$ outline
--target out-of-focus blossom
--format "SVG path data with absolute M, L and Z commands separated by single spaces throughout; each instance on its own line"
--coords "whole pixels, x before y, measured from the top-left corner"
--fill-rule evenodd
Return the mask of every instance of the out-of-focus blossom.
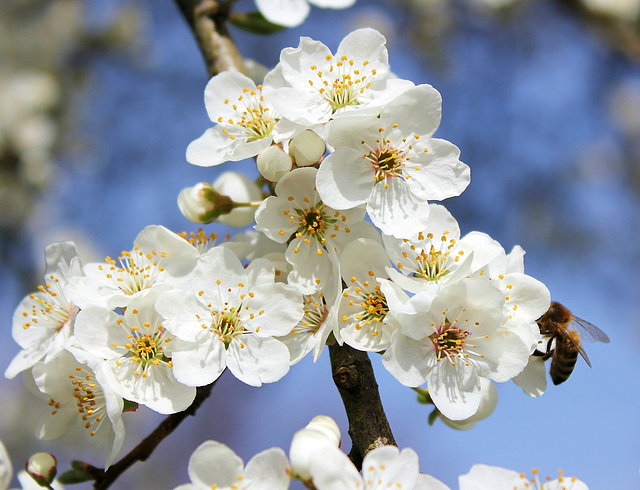
M 355 4 L 355 0 L 256 0 L 256 5 L 265 18 L 272 23 L 288 27 L 295 27 L 303 23 L 309 14 L 311 9 L 311 5 L 322 8 L 342 9 L 350 7 Z

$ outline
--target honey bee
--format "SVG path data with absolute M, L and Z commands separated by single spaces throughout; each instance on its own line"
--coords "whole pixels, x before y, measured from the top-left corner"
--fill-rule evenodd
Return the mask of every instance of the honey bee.
M 579 354 L 591 368 L 591 364 L 582 344 L 582 339 L 609 343 L 610 339 L 604 332 L 594 325 L 573 315 L 566 307 L 557 302 L 551 302 L 550 309 L 537 320 L 541 335 L 547 339 L 546 352 L 536 350 L 533 355 L 541 357 L 545 360 L 552 358 L 549 373 L 554 384 L 558 385 L 567 380 L 573 371 Z

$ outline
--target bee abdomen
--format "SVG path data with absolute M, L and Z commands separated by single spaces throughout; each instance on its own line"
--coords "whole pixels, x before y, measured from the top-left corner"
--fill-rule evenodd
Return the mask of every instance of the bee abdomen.
M 549 373 L 554 385 L 558 385 L 567 380 L 573 371 L 578 359 L 578 350 L 571 349 L 567 350 L 561 349 L 563 352 L 559 352 L 557 348 L 551 363 Z

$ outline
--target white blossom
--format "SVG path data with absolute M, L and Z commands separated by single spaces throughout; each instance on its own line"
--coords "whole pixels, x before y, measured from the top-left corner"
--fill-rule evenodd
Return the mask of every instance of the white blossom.
M 265 18 L 271 22 L 280 25 L 288 27 L 295 27 L 303 23 L 309 14 L 310 10 L 310 5 L 323 8 L 341 9 L 350 7 L 354 4 L 356 0 L 256 0 L 256 5 Z
M 187 276 L 180 288 L 165 292 L 158 298 L 156 309 L 165 319 L 164 325 L 176 338 L 172 353 L 172 360 L 176 378 L 189 386 L 203 386 L 216 380 L 227 366 L 240 381 L 254 386 L 277 381 L 288 372 L 290 363 L 289 351 L 283 343 L 273 337 L 288 334 L 303 316 L 301 295 L 294 287 L 274 282 L 274 268 L 266 259 L 256 259 L 245 269 L 235 255 L 225 247 L 217 247 L 202 255 L 195 269 Z
M 32 372 L 37 387 L 47 397 L 48 407 L 43 413 L 36 426 L 36 435 L 39 439 L 48 440 L 59 438 L 76 425 L 80 425 L 92 442 L 106 450 L 106 468 L 112 463 L 122 447 L 125 431 L 124 424 L 122 420 L 123 400 L 114 390 L 104 374 L 99 369 L 102 359 L 72 348 L 74 355 L 64 350 L 56 358 L 46 364 L 41 362 L 35 365 Z
M 497 258 L 504 255 L 504 250 L 501 245 L 484 233 L 472 232 L 461 238 L 458 223 L 444 206 L 430 203 L 425 227 L 408 239 L 399 239 L 383 234 L 383 242 L 388 253 L 397 270 L 389 268 L 387 271 L 394 282 L 407 291 L 415 293 L 425 290 L 431 290 L 457 281 L 480 269 Z
M 311 458 L 309 467 L 314 486 L 318 490 L 381 490 L 391 488 L 400 488 L 412 490 L 447 490 L 446 486 L 434 478 L 419 473 L 419 467 L 418 456 L 412 448 L 406 448 L 401 451 L 396 446 L 383 446 L 374 449 L 367 453 L 362 464 L 362 475 L 360 475 L 348 456 L 338 449 L 322 448 L 315 453 L 315 457 Z
M 355 115 L 338 118 L 327 125 L 327 143 L 336 150 L 321 163 L 317 178 L 318 192 L 325 203 L 337 209 L 348 209 L 364 203 L 373 223 L 385 234 L 401 238 L 410 238 L 426 228 L 429 215 L 429 200 L 440 200 L 459 195 L 470 182 L 470 169 L 459 160 L 459 149 L 450 142 L 432 137 L 440 122 L 441 110 L 441 96 L 431 85 L 420 85 L 408 89 L 381 109 L 380 113 L 366 116 Z
M 225 71 L 215 76 L 210 80 L 205 89 L 205 104 L 209 117 L 216 124 L 188 146 L 186 156 L 188 162 L 200 166 L 213 166 L 228 161 L 239 161 L 256 155 L 273 143 L 285 138 L 287 134 L 280 134 L 278 123 L 280 117 L 271 104 L 264 99 L 261 86 L 257 86 L 253 81 L 241 73 Z
M 73 277 L 81 278 L 82 270 L 75 246 L 72 242 L 60 242 L 48 246 L 45 250 L 46 267 L 44 277 L 44 285 L 39 286 L 38 291 L 31 293 L 23 299 L 13 315 L 12 336 L 23 350 L 12 360 L 4 375 L 11 379 L 21 372 L 33 366 L 40 360 L 48 362 L 60 352 L 72 332 L 77 309 L 73 302 L 68 299 L 62 290 Z
M 264 78 L 264 94 L 283 117 L 299 125 L 310 127 L 326 123 L 332 118 L 344 113 L 355 111 L 361 114 L 378 114 L 383 105 L 414 84 L 408 81 L 395 78 L 390 75 L 385 37 L 373 29 L 367 28 L 354 31 L 343 39 L 334 56 L 324 44 L 302 36 L 298 48 L 286 48 L 282 51 L 279 64 Z
M 383 364 L 400 382 L 408 386 L 418 386 L 427 381 L 430 396 L 441 413 L 454 421 L 468 418 L 477 412 L 481 399 L 480 377 L 485 377 L 497 382 L 504 382 L 519 374 L 527 364 L 530 352 L 529 344 L 516 333 L 522 320 L 511 316 L 502 293 L 487 279 L 464 279 L 439 290 L 434 298 L 423 292 L 412 297 L 398 314 L 401 328 L 394 333 L 390 347 L 383 356 Z M 521 297 L 523 303 L 527 301 L 527 297 Z
M 259 489 L 268 490 L 285 490 L 289 488 L 288 461 L 281 448 L 271 448 L 257 454 L 244 466 L 242 459 L 238 456 L 227 446 L 221 443 L 209 440 L 203 443 L 196 449 L 189 459 L 188 472 L 191 483 L 178 486 L 173 490 L 209 490 L 213 489 L 224 490 L 255 490 Z
M 104 373 L 113 390 L 125 399 L 142 404 L 160 413 L 168 414 L 184 410 L 190 405 L 195 396 L 195 388 L 180 383 L 175 377 L 172 357 L 176 341 L 162 324 L 162 319 L 153 308 L 160 291 L 151 289 L 131 300 L 122 316 L 106 307 L 88 306 L 79 313 L 76 322 L 76 346 L 105 360 L 100 368 Z
M 332 255 L 329 250 L 334 249 L 338 258 L 347 242 L 362 237 L 379 241 L 379 235 L 370 223 L 364 221 L 364 209 L 360 207 L 345 211 L 338 211 L 324 204 L 319 197 L 315 187 L 317 169 L 310 167 L 295 169 L 278 182 L 275 190 L 276 196 L 272 196 L 263 201 L 256 213 L 256 230 L 261 231 L 271 239 L 284 244 L 293 236 L 287 248 L 286 255 L 287 260 L 293 267 L 293 271 L 289 274 L 288 283 L 296 286 L 305 294 L 312 294 L 320 290 L 330 283 L 332 269 Z
M 409 298 L 402 289 L 387 279 L 386 269 L 390 264 L 388 255 L 379 243 L 365 239 L 359 239 L 347 244 L 341 258 L 341 275 L 347 287 L 341 295 L 338 316 L 341 340 L 359 350 L 379 352 L 386 349 L 389 345 L 392 334 L 399 327 L 395 315 Z
M 564 477 L 560 471 L 560 478 L 541 483 L 538 476 L 538 471 L 534 470 L 534 479 L 530 481 L 525 474 L 499 467 L 480 464 L 475 464 L 468 473 L 459 477 L 459 490 L 588 490 L 587 485 L 583 482 L 574 477 Z
M 104 263 L 87 263 L 84 268 L 85 277 L 75 277 L 71 279 L 64 290 L 68 298 L 81 309 L 91 305 L 111 308 L 124 307 L 134 298 L 150 288 L 169 289 L 176 278 L 183 276 L 192 270 L 199 256 L 198 251 L 180 236 L 161 226 L 152 225 L 145 228 L 137 237 L 132 251 L 123 251 L 117 259 L 107 257 Z

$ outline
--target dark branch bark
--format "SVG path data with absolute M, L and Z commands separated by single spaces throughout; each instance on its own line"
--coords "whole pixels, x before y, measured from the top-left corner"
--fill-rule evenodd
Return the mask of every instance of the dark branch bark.
M 199 48 L 204 58 L 209 75 L 211 77 L 223 71 L 235 71 L 247 74 L 242 57 L 230 36 L 226 23 L 231 3 L 227 1 L 203 0 L 175 0 L 182 13 L 194 34 Z
M 379 394 L 378 387 L 370 360 L 366 352 L 356 350 L 346 345 L 341 347 L 336 344 L 329 347 L 333 379 L 343 400 L 349 423 L 349 432 L 352 442 L 352 449 L 349 456 L 359 470 L 362 465 L 362 460 L 368 451 L 380 446 L 396 444 L 383 408 Z
M 196 411 L 204 401 L 208 398 L 215 383 L 197 389 L 196 397 L 191 405 L 185 411 L 173 414 L 164 419 L 155 430 L 119 461 L 111 466 L 106 472 L 102 469 L 89 466 L 84 470 L 95 479 L 94 489 L 106 490 L 120 475 L 135 463 L 145 461 L 159 444 L 165 438 L 175 430 L 186 417 L 195 415 Z

